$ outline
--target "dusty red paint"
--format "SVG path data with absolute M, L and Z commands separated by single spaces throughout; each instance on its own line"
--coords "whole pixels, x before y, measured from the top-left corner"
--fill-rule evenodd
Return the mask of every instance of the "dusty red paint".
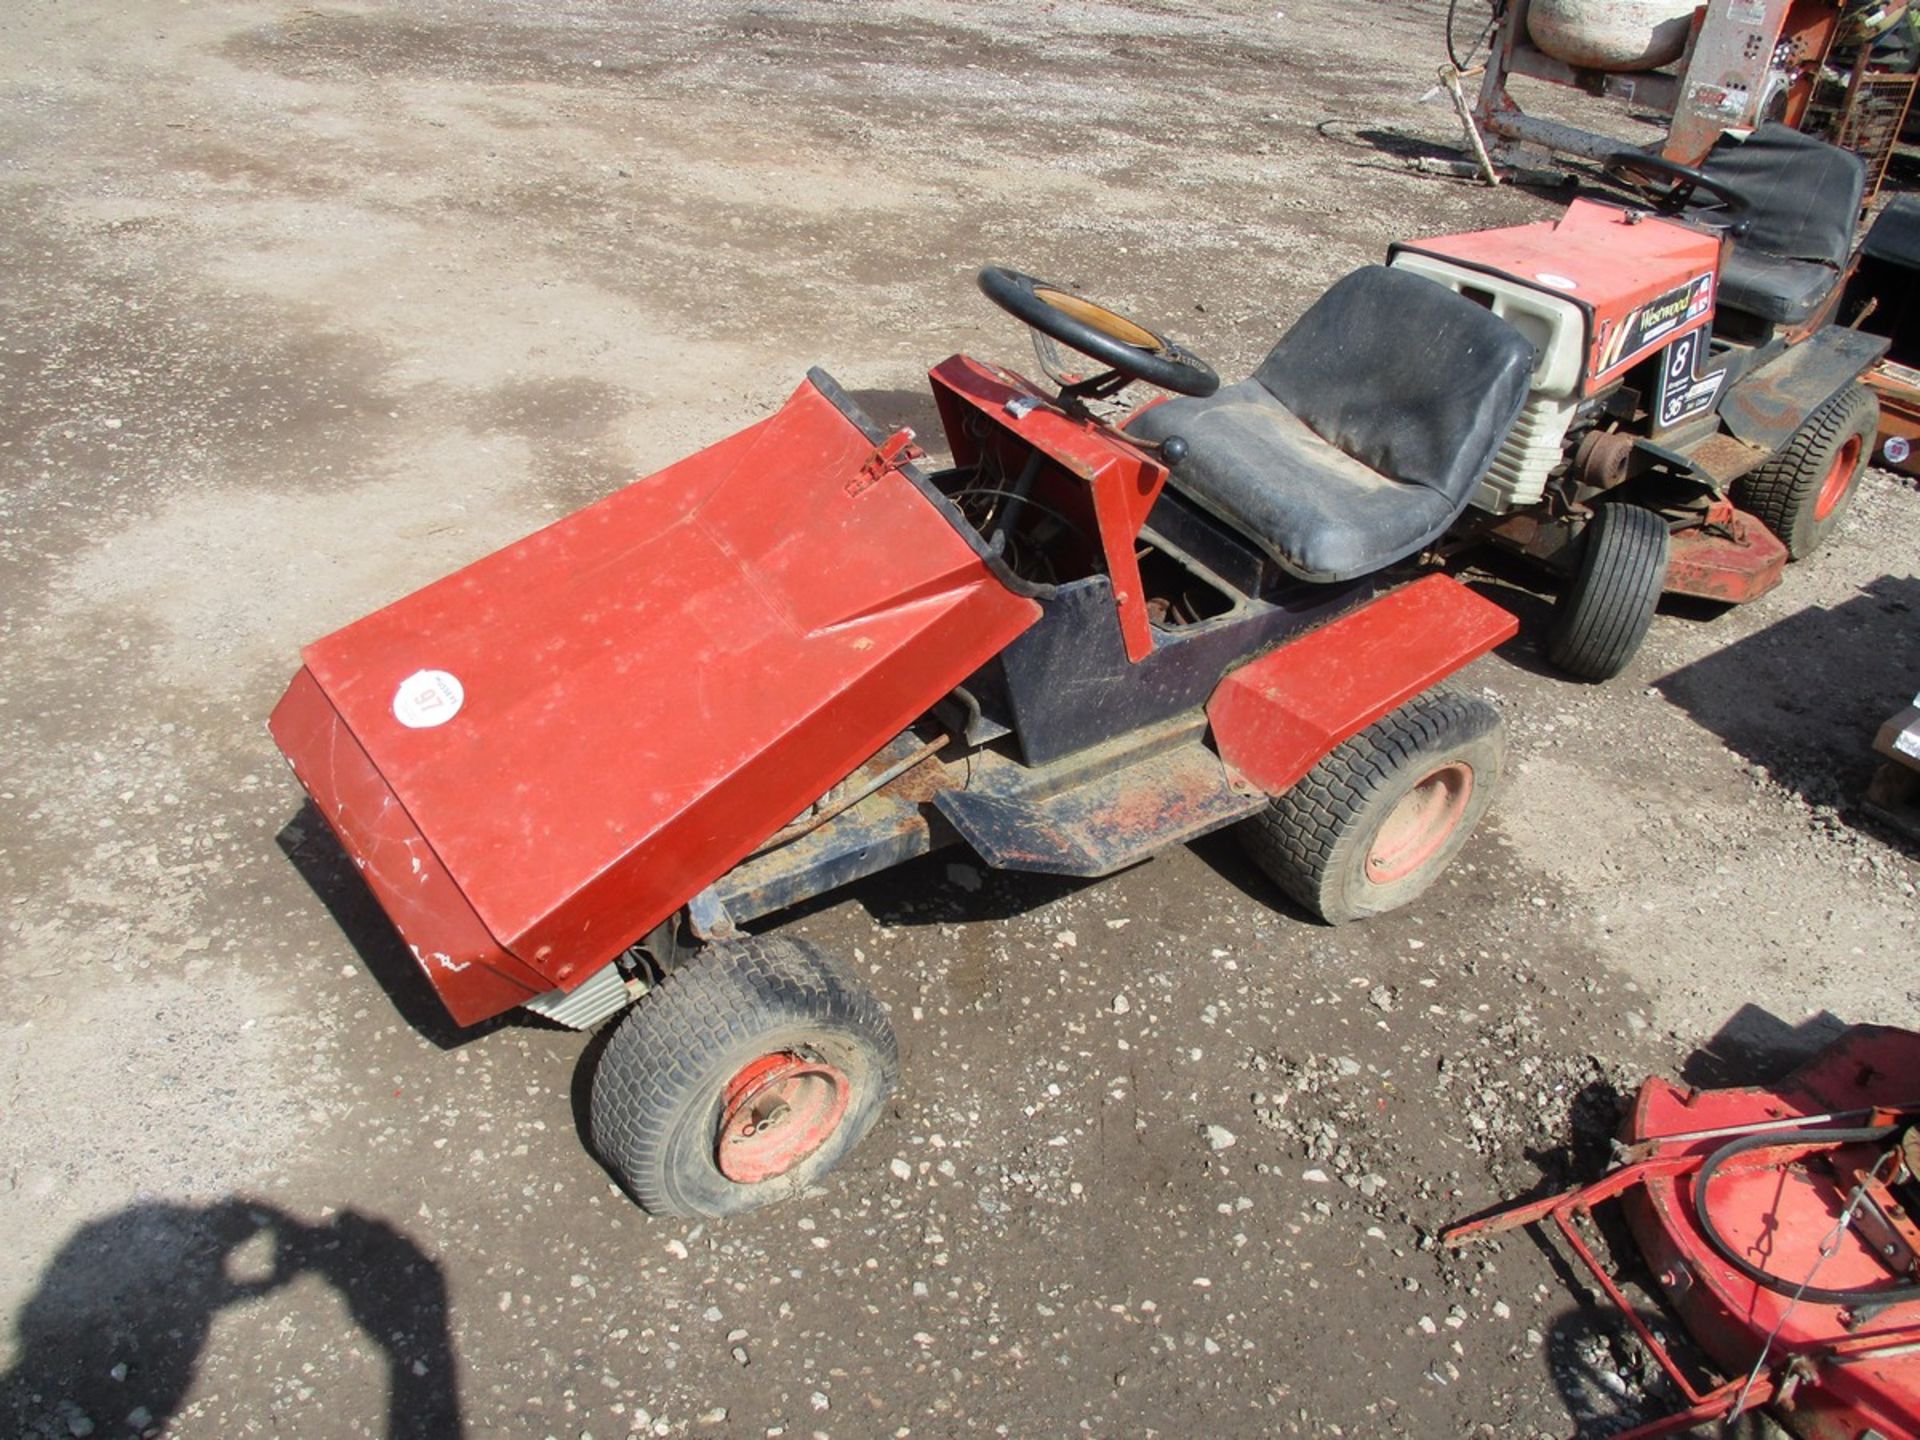
M 447 953 L 491 977 L 429 965 L 427 973 L 457 1019 L 471 1023 L 550 987 L 571 988 L 717 878 L 1038 618 L 1039 606 L 1005 588 L 939 510 L 896 469 L 871 476 L 872 442 L 809 382 L 776 414 L 308 647 L 305 670 L 276 715 L 273 733 L 416 953 Z M 410 729 L 395 714 L 397 688 L 422 669 L 456 676 L 465 698 L 442 724 Z M 435 879 L 413 891 L 388 853 L 400 834 Z M 345 769 L 325 757 L 344 738 L 361 758 Z
M 1206 709 L 1221 758 L 1269 795 L 1286 791 L 1335 746 L 1518 632 L 1516 617 L 1444 575 L 1430 575 L 1389 593 L 1314 630 L 1233 672 L 1219 685 Z

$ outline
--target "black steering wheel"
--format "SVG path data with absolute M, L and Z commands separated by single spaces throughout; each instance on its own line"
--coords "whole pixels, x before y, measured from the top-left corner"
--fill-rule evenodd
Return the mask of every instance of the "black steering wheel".
M 1631 184 L 1648 179 L 1665 185 L 1651 197 L 1661 214 L 1679 214 L 1688 208 L 1696 191 L 1702 191 L 1719 201 L 1723 209 L 1710 217 L 1695 211 L 1692 217 L 1730 231 L 1737 237 L 1747 231 L 1752 203 L 1748 196 L 1732 185 L 1697 168 L 1675 162 L 1657 154 L 1635 150 L 1617 151 L 1604 162 L 1606 174 Z
M 1211 367 L 1170 339 L 1062 287 L 1001 267 L 986 267 L 978 275 L 979 287 L 994 303 L 1039 332 L 1102 363 L 1120 376 L 1146 382 L 1183 395 L 1202 397 L 1214 394 L 1221 382 Z

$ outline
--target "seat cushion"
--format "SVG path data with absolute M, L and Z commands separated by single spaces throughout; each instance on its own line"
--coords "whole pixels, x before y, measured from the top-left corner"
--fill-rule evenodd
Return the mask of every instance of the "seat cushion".
M 1810 319 L 1833 290 L 1841 274 L 1822 262 L 1782 258 L 1735 249 L 1722 268 L 1718 302 L 1721 306 L 1747 313 L 1777 324 L 1798 325 Z
M 1721 278 L 1719 305 L 1778 324 L 1797 325 L 1810 319 L 1834 290 L 1850 256 L 1866 180 L 1866 166 L 1859 156 L 1770 121 L 1742 140 L 1728 133 L 1717 140 L 1702 169 L 1708 175 L 1726 182 L 1751 201 L 1746 230 L 1737 240 Z
M 1909 270 L 1920 270 L 1920 195 L 1900 195 L 1892 199 L 1881 212 L 1863 243 L 1862 252 L 1865 257 L 1886 262 Z
M 1766 122 L 1743 140 L 1729 133 L 1717 140 L 1701 168 L 1708 176 L 1725 181 L 1751 202 L 1746 229 L 1736 248 L 1791 259 L 1821 261 L 1837 269 L 1845 266 L 1850 256 L 1864 194 L 1867 173 L 1865 162 L 1857 155 L 1776 122 Z
M 1287 571 L 1302 579 L 1331 582 L 1364 574 L 1422 547 L 1458 513 L 1446 497 L 1428 487 L 1399 483 L 1343 453 L 1290 412 L 1257 379 L 1247 379 L 1204 398 L 1180 398 L 1152 407 L 1127 427 L 1130 433 L 1157 440 L 1177 435 L 1188 441 L 1189 454 L 1173 471 L 1174 486 L 1239 532 L 1254 539 Z
M 1293 325 L 1250 379 L 1207 398 L 1172 400 L 1142 413 L 1129 429 L 1147 439 L 1184 438 L 1189 452 L 1171 471 L 1170 484 L 1259 544 L 1283 568 L 1302 579 L 1346 580 L 1403 559 L 1438 537 L 1464 508 L 1525 403 L 1535 359 L 1534 348 L 1512 325 L 1447 287 L 1413 272 L 1368 265 L 1337 282 Z

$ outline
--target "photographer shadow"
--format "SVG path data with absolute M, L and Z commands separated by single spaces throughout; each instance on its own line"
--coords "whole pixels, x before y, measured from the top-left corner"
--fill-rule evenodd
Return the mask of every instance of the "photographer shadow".
M 18 1316 L 14 1366 L 0 1377 L 0 1430 L 25 1438 L 119 1433 L 162 1434 L 188 1397 L 214 1320 L 224 1311 L 271 1295 L 304 1275 L 317 1275 L 331 1287 L 384 1361 L 388 1379 L 385 1434 L 392 1440 L 438 1440 L 463 1434 L 445 1279 L 437 1263 L 402 1232 L 380 1220 L 349 1211 L 312 1225 L 264 1203 L 236 1197 L 202 1207 L 149 1200 L 80 1227 L 53 1259 Z

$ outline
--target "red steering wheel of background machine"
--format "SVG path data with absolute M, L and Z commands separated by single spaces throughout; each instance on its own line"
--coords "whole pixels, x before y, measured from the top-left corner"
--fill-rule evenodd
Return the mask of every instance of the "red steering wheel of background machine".
M 1748 196 L 1733 186 L 1702 171 L 1649 152 L 1629 150 L 1614 153 L 1604 163 L 1607 175 L 1632 183 L 1634 177 L 1664 181 L 1667 187 L 1652 198 L 1663 213 L 1677 213 L 1685 209 L 1695 190 L 1705 191 L 1725 207 L 1717 216 L 1709 213 L 1689 216 L 1710 224 L 1718 224 L 1737 237 L 1747 231 L 1752 203 Z
M 978 284 L 989 299 L 1028 325 L 1130 379 L 1141 380 L 1180 394 L 1202 397 L 1213 394 L 1221 383 L 1212 368 L 1171 340 L 1067 289 L 1003 267 L 986 267 L 979 273 Z

